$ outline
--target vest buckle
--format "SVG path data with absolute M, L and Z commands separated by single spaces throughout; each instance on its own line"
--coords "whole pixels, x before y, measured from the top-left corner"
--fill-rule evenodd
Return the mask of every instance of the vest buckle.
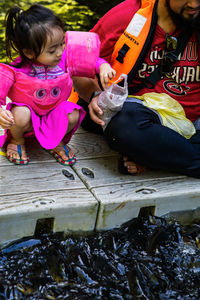
M 121 63 L 125 62 L 124 61 L 124 58 L 126 54 L 130 48 L 127 44 L 124 44 L 120 50 L 118 52 L 118 57 L 117 55 L 116 60 L 120 62 Z

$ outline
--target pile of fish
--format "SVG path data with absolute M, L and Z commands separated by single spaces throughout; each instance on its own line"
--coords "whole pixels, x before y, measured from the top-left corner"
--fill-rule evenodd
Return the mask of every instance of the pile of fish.
M 0 250 L 0 300 L 20 299 L 39 300 L 45 299 L 96 300 L 121 300 L 148 299 L 152 300 L 163 299 L 200 299 L 200 224 L 184 227 L 175 222 L 168 222 L 164 219 L 156 217 L 140 218 L 131 220 L 119 228 L 103 232 L 99 232 L 81 236 L 75 235 L 65 236 L 64 233 L 45 234 L 35 237 L 31 237 L 17 241 Z

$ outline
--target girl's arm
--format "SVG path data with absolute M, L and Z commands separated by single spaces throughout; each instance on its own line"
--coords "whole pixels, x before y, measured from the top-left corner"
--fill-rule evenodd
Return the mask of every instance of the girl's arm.
M 95 68 L 96 74 L 99 74 L 102 87 L 104 88 L 102 89 L 106 89 L 106 88 L 108 84 L 109 79 L 111 79 L 116 76 L 116 72 L 110 65 L 107 61 L 101 58 L 97 58 L 96 64 Z
M 6 105 L 6 98 L 10 89 L 12 86 L 15 80 L 15 73 L 12 67 L 0 63 L 0 104 L 2 105 Z
M 10 89 L 12 86 L 14 82 L 14 70 L 10 67 L 6 65 L 2 64 L 0 64 L 0 126 L 5 129 L 7 129 L 11 127 L 14 123 L 14 119 L 12 113 L 9 111 L 1 107 L 2 105 L 6 105 L 6 98 Z

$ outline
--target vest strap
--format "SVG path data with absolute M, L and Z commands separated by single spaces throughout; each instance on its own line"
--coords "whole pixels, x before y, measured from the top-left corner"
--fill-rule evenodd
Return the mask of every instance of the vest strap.
M 118 56 L 116 57 L 116 61 L 117 60 L 121 63 L 125 62 L 124 61 L 124 58 L 126 54 L 130 48 L 127 44 L 124 44 L 120 50 L 118 52 Z
M 156 10 L 157 6 L 159 0 L 141 0 L 141 5 L 138 11 L 135 13 L 127 27 L 117 41 L 114 46 L 114 47 L 110 62 L 112 66 L 116 71 L 116 79 L 123 73 L 128 75 L 128 77 L 134 76 L 135 72 L 139 66 L 139 62 L 142 60 L 144 52 L 149 48 L 149 42 L 153 41 L 148 35 L 152 36 L 157 22 Z M 113 84 L 114 79 L 109 80 L 109 84 Z

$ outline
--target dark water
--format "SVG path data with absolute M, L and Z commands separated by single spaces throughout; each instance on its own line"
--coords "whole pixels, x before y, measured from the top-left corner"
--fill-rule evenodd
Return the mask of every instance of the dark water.
M 12 245 L 8 246 L 0 251 L 0 299 L 52 299 L 89 300 L 148 299 L 152 300 L 163 299 L 200 299 L 200 247 L 199 243 L 200 231 L 200 224 L 194 224 L 190 227 L 184 227 L 176 223 L 167 223 L 164 219 L 153 217 L 146 218 L 137 218 L 125 224 L 120 228 L 100 233 L 94 233 L 87 236 L 70 236 L 66 237 L 61 233 L 39 236 L 21 240 Z

